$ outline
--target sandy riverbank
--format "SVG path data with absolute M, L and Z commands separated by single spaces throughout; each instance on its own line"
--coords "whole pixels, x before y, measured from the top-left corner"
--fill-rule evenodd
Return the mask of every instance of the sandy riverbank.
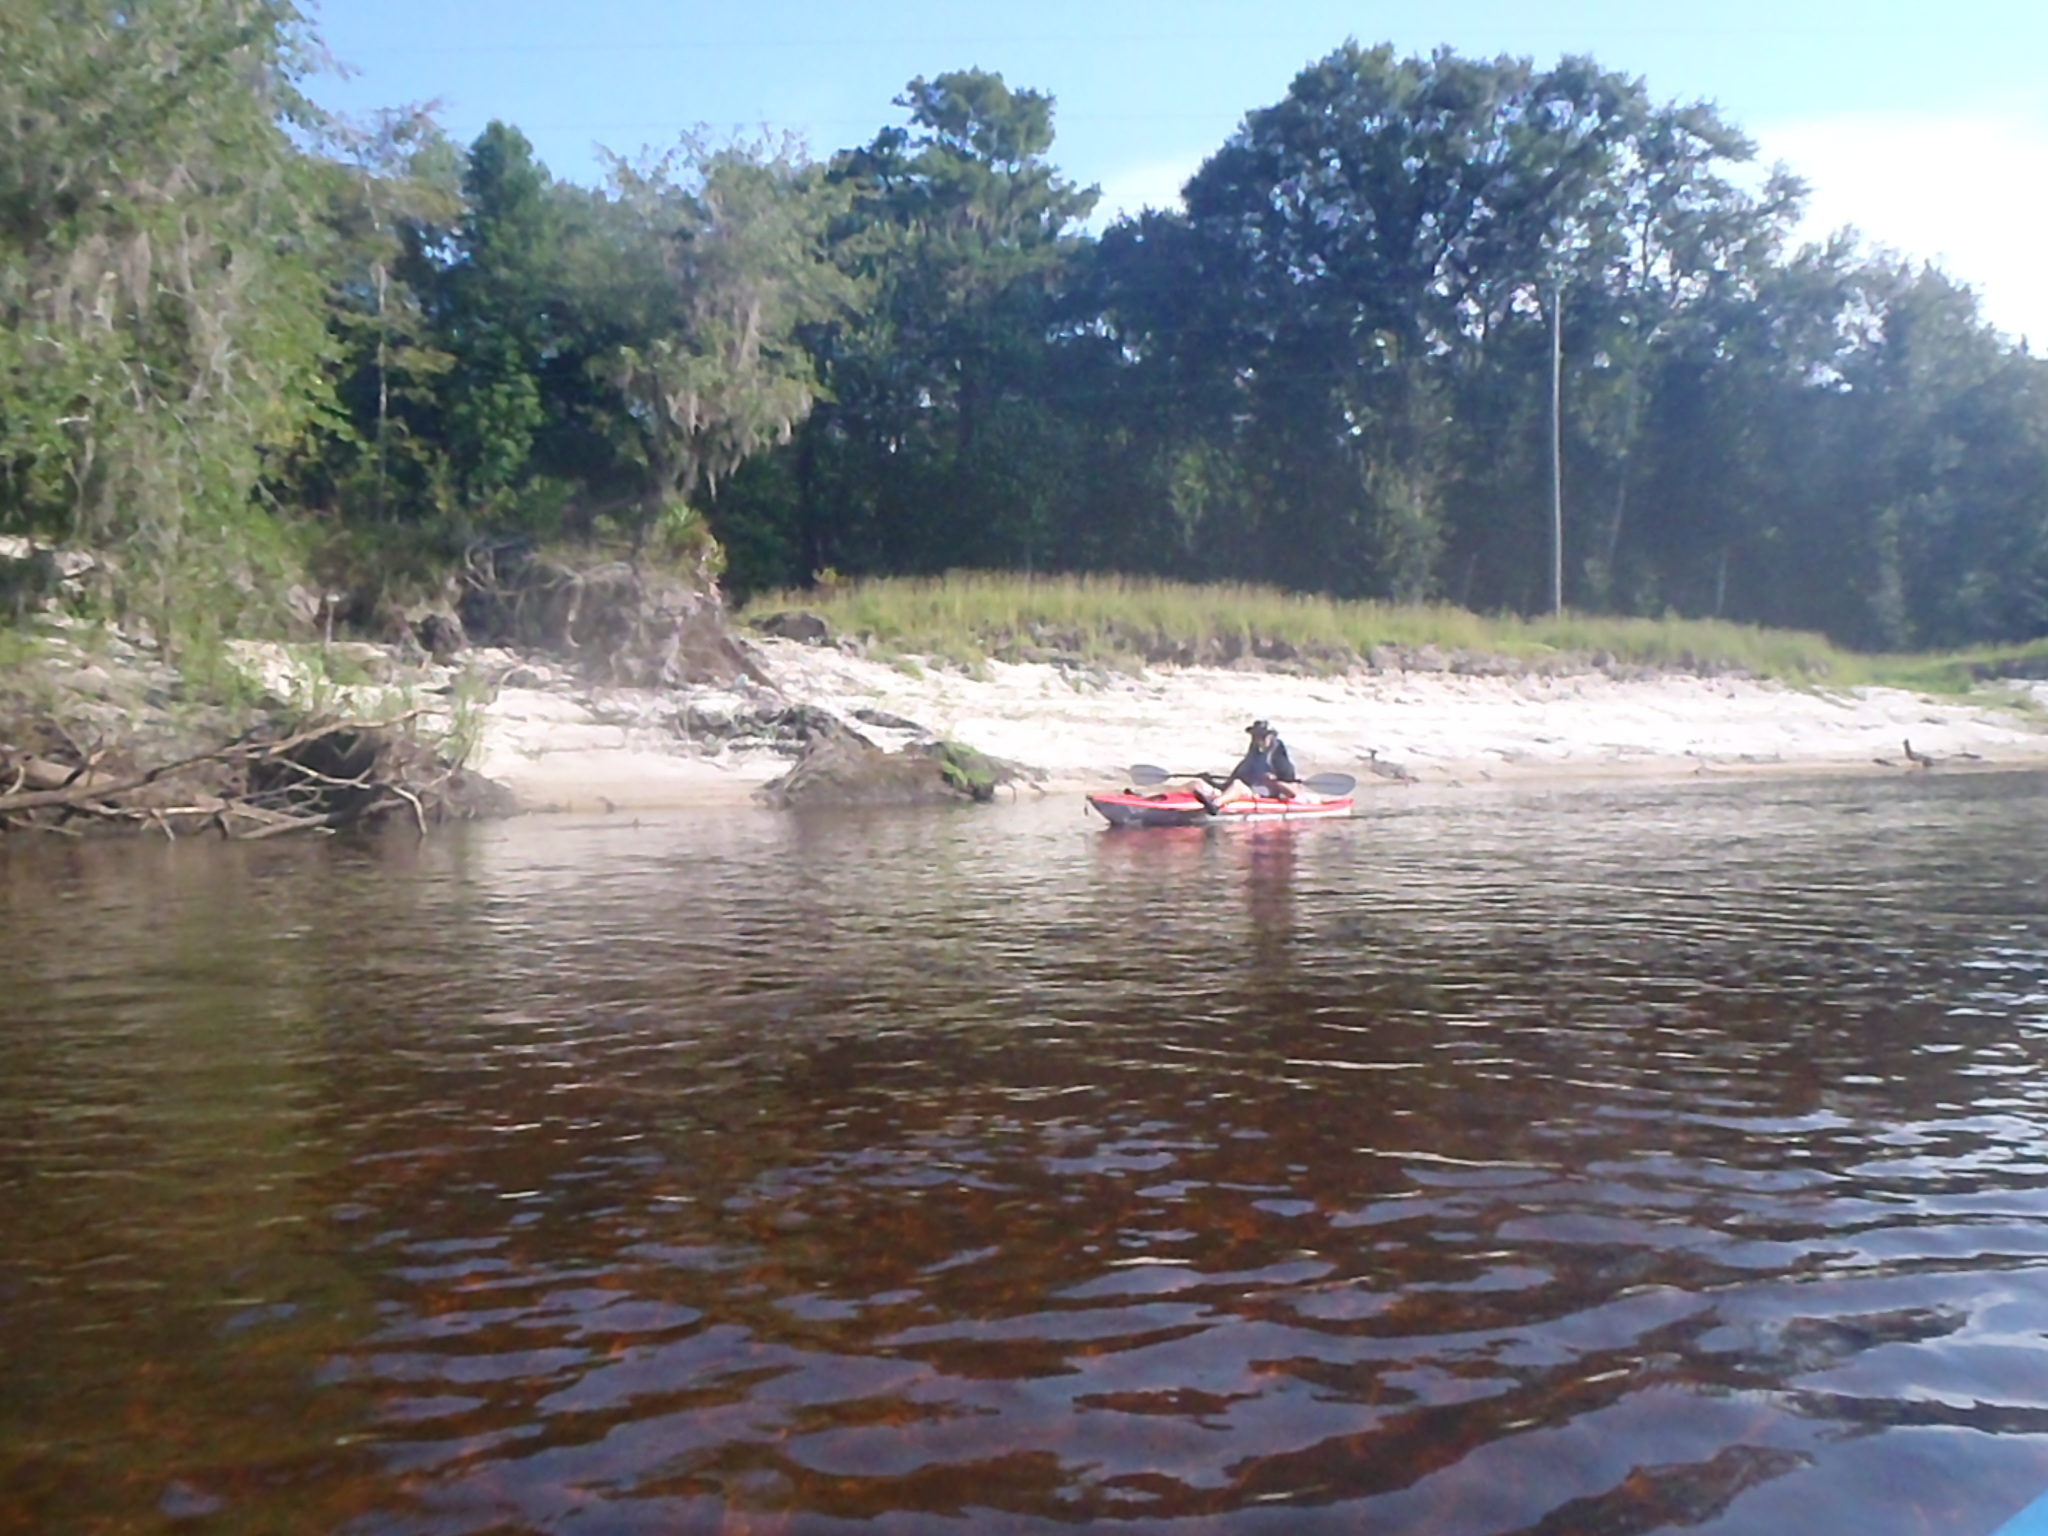
M 1815 694 L 1768 682 L 1680 675 L 1622 679 L 1599 673 L 1486 677 L 1415 671 L 1314 678 L 1221 669 L 1156 669 L 1140 675 L 1054 665 L 989 663 L 973 674 L 954 668 L 883 663 L 824 646 L 769 639 L 754 646 L 770 686 L 690 691 L 682 697 L 501 686 L 485 712 L 475 767 L 506 784 L 532 810 L 737 805 L 790 766 L 787 750 L 689 726 L 782 701 L 836 714 L 883 747 L 938 736 L 1026 766 L 1046 794 L 1121 782 L 1126 764 L 1143 760 L 1177 771 L 1227 770 L 1253 718 L 1272 719 L 1304 772 L 1351 771 L 1366 788 L 1412 783 L 1471 788 L 1538 778 L 1760 773 L 1913 771 L 1904 743 L 1946 771 L 2048 766 L 2047 683 L 2003 685 L 1960 703 L 1885 688 Z

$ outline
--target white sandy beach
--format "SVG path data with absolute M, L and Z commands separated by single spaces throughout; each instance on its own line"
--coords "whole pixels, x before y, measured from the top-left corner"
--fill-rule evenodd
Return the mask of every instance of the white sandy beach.
M 1749 680 L 1676 675 L 1624 680 L 1593 672 L 1562 676 L 1479 677 L 1418 670 L 1316 678 L 1224 669 L 1156 669 L 1138 676 L 1052 665 L 988 663 L 973 674 L 951 667 L 890 665 L 828 647 L 765 639 L 751 643 L 774 686 L 667 694 L 502 686 L 487 709 L 474 768 L 509 785 L 526 808 L 573 810 L 733 805 L 791 766 L 786 752 L 692 731 L 690 723 L 788 703 L 828 710 L 885 748 L 927 736 L 948 739 L 1028 767 L 1040 793 L 1122 784 L 1126 764 L 1149 761 L 1175 772 L 1226 771 L 1243 747 L 1245 725 L 1259 717 L 1276 724 L 1302 773 L 1336 770 L 1358 775 L 1363 793 L 1418 784 L 1472 789 L 1539 778 L 1804 772 L 1907 773 L 1906 742 L 1943 772 L 2048 766 L 2048 683 L 1987 687 L 1969 701 L 1937 700 L 1890 688 L 1826 694 Z M 914 724 L 915 730 L 859 719 L 860 711 Z

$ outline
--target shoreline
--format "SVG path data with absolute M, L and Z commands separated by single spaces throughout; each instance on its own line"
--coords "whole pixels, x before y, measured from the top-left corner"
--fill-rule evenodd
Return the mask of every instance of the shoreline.
M 424 828 L 427 796 L 458 815 L 766 810 L 762 789 L 852 733 L 882 753 L 962 747 L 996 765 L 1000 799 L 1044 800 L 1128 787 L 1134 763 L 1155 765 L 1170 777 L 1228 771 L 1243 753 L 1250 720 L 1271 720 L 1302 774 L 1350 773 L 1362 807 L 1395 792 L 1454 796 L 1488 789 L 1772 777 L 2048 770 L 2048 680 L 1985 682 L 1961 699 L 1880 687 L 1825 692 L 1743 677 L 1632 670 L 1518 671 L 1479 659 L 1458 671 L 1431 654 L 1324 676 L 1258 662 L 1120 670 L 1072 657 L 963 666 L 866 655 L 858 643 L 757 636 L 722 638 L 725 681 L 654 687 L 593 684 L 587 662 L 484 646 L 436 660 L 394 644 L 230 641 L 227 660 L 258 700 L 238 713 L 187 683 L 149 644 L 75 621 L 48 620 L 39 655 L 0 679 L 0 701 L 18 726 L 0 746 L 0 805 L 18 819 L 59 801 L 105 826 L 153 827 L 172 837 L 254 816 L 256 837 L 287 829 L 265 804 L 245 811 L 236 785 L 155 776 L 246 752 L 238 743 L 325 720 L 327 732 L 384 734 L 432 769 L 415 787 L 374 785 Z
M 728 719 L 771 702 L 829 714 L 887 750 L 934 738 L 956 742 L 1019 767 L 1018 795 L 1062 795 L 1122 785 L 1129 764 L 1148 761 L 1177 772 L 1227 771 L 1243 748 L 1245 726 L 1255 717 L 1275 723 L 1302 774 L 1341 770 L 1359 778 L 1360 792 L 1430 785 L 1453 789 L 1548 782 L 1928 771 L 1907 750 L 1944 772 L 2048 768 L 2048 711 L 2048 682 L 1997 684 L 1959 701 L 1881 687 L 1826 694 L 1753 679 L 1682 674 L 1619 678 L 1598 672 L 1504 676 L 1358 670 L 1330 678 L 1228 668 L 1159 667 L 1132 674 L 1074 664 L 986 662 L 976 669 L 866 658 L 831 646 L 749 636 L 746 646 L 769 683 L 651 693 L 501 687 L 485 709 L 472 768 L 508 786 L 525 812 L 732 809 L 792 765 L 787 745 L 692 733 L 692 721 Z

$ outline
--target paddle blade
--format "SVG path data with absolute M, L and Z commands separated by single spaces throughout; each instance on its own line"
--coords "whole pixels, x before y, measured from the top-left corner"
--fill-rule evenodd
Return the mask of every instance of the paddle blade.
M 1302 781 L 1304 787 L 1319 795 L 1335 797 L 1350 793 L 1355 787 L 1357 782 L 1354 776 L 1337 772 L 1314 774 Z
M 1177 777 L 1191 777 L 1187 775 L 1174 775 L 1160 767 L 1148 764 L 1133 764 L 1127 770 L 1128 778 L 1135 786 L 1152 786 L 1160 784 Z

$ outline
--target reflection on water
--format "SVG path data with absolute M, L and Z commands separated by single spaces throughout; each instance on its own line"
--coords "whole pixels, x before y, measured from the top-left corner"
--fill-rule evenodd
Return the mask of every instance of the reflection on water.
M 0 1530 L 418 1533 L 1053 1530 L 1095 1520 L 1173 1532 L 1986 1532 L 2048 1483 L 2048 900 L 2041 886 L 2048 780 L 1683 786 L 1459 800 L 1388 795 L 1355 823 L 1115 835 L 1063 804 L 955 816 L 511 824 L 415 843 L 0 848 Z

